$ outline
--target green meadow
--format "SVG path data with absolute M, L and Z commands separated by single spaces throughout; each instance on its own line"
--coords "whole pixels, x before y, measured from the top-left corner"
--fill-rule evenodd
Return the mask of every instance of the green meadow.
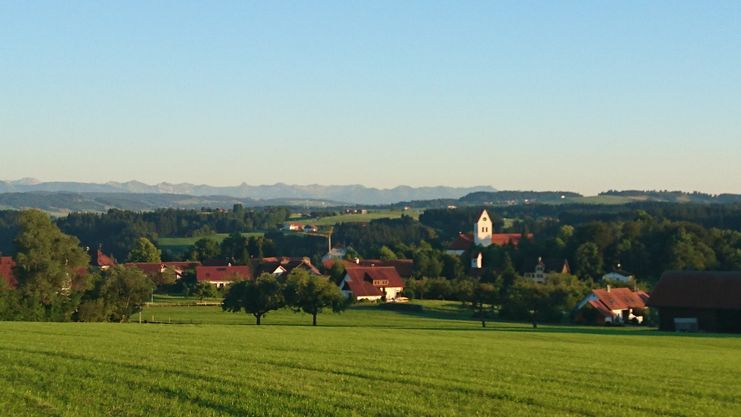
M 304 224 L 310 224 L 320 226 L 330 226 L 341 223 L 367 223 L 373 220 L 384 219 L 394 219 L 399 218 L 403 215 L 418 219 L 422 211 L 413 209 L 411 210 L 386 210 L 370 211 L 364 214 L 341 214 L 318 218 L 311 218 L 301 219 L 303 218 L 292 219 L 289 221 Z
M 141 316 L 174 324 L 31 323 L 0 322 L 0 414 L 4 416 L 528 416 L 655 416 L 741 416 L 741 338 L 737 336 L 670 334 L 644 328 L 599 328 L 556 326 L 533 327 L 514 323 L 491 323 L 483 329 L 459 303 L 425 302 L 423 312 L 387 311 L 373 305 L 358 305 L 341 314 L 321 314 L 318 327 L 308 326 L 311 317 L 284 310 L 268 314 L 262 326 L 254 326 L 251 315 L 220 312 L 219 307 L 173 306 L 173 302 L 160 302 L 147 308 Z

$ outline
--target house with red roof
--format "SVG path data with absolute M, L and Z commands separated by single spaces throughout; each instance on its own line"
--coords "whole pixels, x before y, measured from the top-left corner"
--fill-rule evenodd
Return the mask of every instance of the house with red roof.
M 267 273 L 275 275 L 281 275 L 289 273 L 295 269 L 303 269 L 314 275 L 321 275 L 320 271 L 314 266 L 308 257 L 269 257 L 255 262 L 254 267 L 255 275 L 259 275 L 263 273 Z
M 336 262 L 340 262 L 344 265 L 345 269 L 360 266 L 370 267 L 374 266 L 379 267 L 394 267 L 402 278 L 408 278 L 412 277 L 414 270 L 414 260 L 410 259 L 380 260 L 382 259 L 363 259 L 347 260 L 327 259 L 322 262 L 325 269 L 329 270 Z
M 223 288 L 235 282 L 254 279 L 251 267 L 244 265 L 237 266 L 227 265 L 225 266 L 196 266 L 196 278 L 198 282 L 207 282 L 219 288 Z
M 7 284 L 10 288 L 15 288 L 17 285 L 17 281 L 14 275 L 13 270 L 16 264 L 12 257 L 8 256 L 0 257 L 0 279 L 4 279 Z
M 357 301 L 361 300 L 378 301 L 383 300 L 390 301 L 399 298 L 404 288 L 404 282 L 394 267 L 390 266 L 381 267 L 377 266 L 354 266 L 346 269 L 345 276 L 340 284 L 340 288 L 346 296 L 352 298 Z
M 98 249 L 96 255 L 93 259 L 95 266 L 102 270 L 106 270 L 113 266 L 117 264 L 116 260 L 112 257 L 107 255 L 100 249 Z
M 612 288 L 608 285 L 606 289 L 595 289 L 577 305 L 576 322 L 608 324 L 642 323 L 644 316 L 644 311 L 650 297 L 645 291 L 634 291 L 629 288 Z

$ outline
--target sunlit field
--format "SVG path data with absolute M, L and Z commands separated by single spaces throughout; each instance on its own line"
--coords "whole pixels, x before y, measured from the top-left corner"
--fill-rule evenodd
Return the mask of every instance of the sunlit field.
M 321 314 L 318 327 L 310 327 L 310 316 L 286 311 L 270 313 L 259 328 L 248 314 L 222 313 L 218 307 L 157 306 L 146 309 L 142 318 L 174 324 L 0 323 L 0 409 L 3 416 L 440 416 L 500 415 L 504 416 L 559 415 L 614 416 L 670 415 L 675 416 L 741 416 L 741 338 L 736 336 L 667 334 L 644 328 L 597 328 L 558 326 L 532 326 L 510 323 L 490 323 L 484 330 L 458 303 L 426 302 L 424 312 L 385 311 L 375 306 L 357 306 L 342 314 Z

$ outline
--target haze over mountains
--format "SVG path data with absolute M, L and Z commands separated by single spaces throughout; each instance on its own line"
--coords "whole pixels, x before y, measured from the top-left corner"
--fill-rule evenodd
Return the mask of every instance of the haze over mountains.
M 262 200 L 320 200 L 327 203 L 352 204 L 388 204 L 404 201 L 440 199 L 456 199 L 473 192 L 485 191 L 492 192 L 497 190 L 489 186 L 461 187 L 450 187 L 444 186 L 422 187 L 399 186 L 389 189 L 381 189 L 359 185 L 291 185 L 280 183 L 269 185 L 249 185 L 245 183 L 235 186 L 215 186 L 184 183 L 177 184 L 163 183 L 151 185 L 136 181 L 97 183 L 69 182 L 42 182 L 28 177 L 20 180 L 0 181 L 0 193 L 57 192 L 73 193 L 160 194 L 202 197 L 211 196 L 231 197 L 237 199 Z

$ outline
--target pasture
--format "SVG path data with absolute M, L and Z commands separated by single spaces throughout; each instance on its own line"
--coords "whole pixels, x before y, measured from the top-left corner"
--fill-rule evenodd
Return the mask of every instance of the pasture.
M 387 311 L 371 305 L 354 307 L 342 314 L 320 314 L 318 327 L 307 326 L 310 317 L 286 311 L 270 313 L 259 328 L 247 314 L 221 313 L 217 307 L 168 306 L 164 303 L 148 308 L 143 315 L 170 316 L 171 322 L 194 324 L 0 323 L 0 410 L 7 416 L 490 416 L 572 415 L 577 416 L 741 416 L 741 338 L 735 336 L 667 334 L 644 328 L 600 328 L 541 326 L 535 330 L 525 324 L 493 323 L 483 330 L 458 303 L 426 302 L 424 313 Z
M 311 224 L 319 226 L 330 226 L 341 223 L 367 223 L 373 220 L 384 219 L 394 219 L 399 218 L 403 215 L 418 219 L 423 210 L 412 209 L 410 210 L 384 210 L 370 211 L 364 214 L 341 214 L 319 218 L 293 219 L 291 221 L 303 224 Z

